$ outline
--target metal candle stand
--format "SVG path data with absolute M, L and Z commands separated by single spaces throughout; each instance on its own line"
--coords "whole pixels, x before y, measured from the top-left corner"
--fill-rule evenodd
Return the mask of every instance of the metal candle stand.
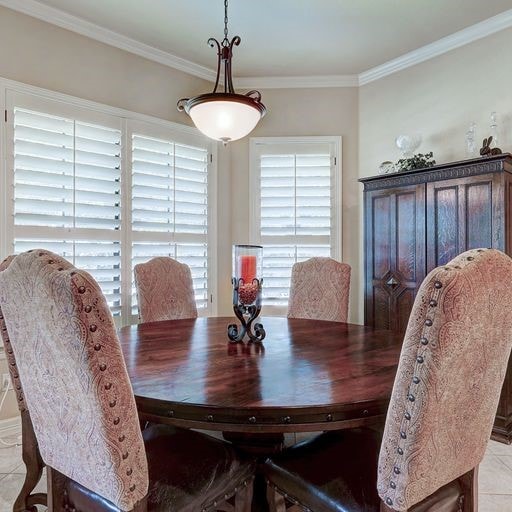
M 233 290 L 233 308 L 235 314 L 241 323 L 241 328 L 235 324 L 228 325 L 228 336 L 231 342 L 236 343 L 242 341 L 247 333 L 250 342 L 256 342 L 261 343 L 265 337 L 266 333 L 261 323 L 256 323 L 252 325 L 255 319 L 258 317 L 261 310 L 261 294 L 263 279 L 253 279 L 251 284 L 247 285 L 242 278 L 232 278 Z M 255 297 L 249 297 L 249 300 L 245 300 L 243 286 L 248 286 L 252 285 L 255 286 Z M 240 296 L 242 290 L 242 301 Z

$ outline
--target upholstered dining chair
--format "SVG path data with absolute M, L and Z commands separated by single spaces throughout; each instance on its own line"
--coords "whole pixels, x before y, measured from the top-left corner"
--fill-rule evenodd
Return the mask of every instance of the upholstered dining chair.
M 169 257 L 156 257 L 145 263 L 135 265 L 134 274 L 139 311 L 139 317 L 142 322 L 149 322 L 193 318 L 197 318 L 197 313 L 191 272 L 189 267 Z
M 306 261 L 295 263 L 292 269 L 289 303 L 287 317 L 292 318 L 298 318 L 347 322 L 348 313 L 351 267 L 347 264 L 338 262 L 332 258 L 320 257 L 313 257 Z
M 433 270 L 422 283 L 415 300 L 405 337 L 383 434 L 376 428 L 348 430 L 322 435 L 291 448 L 285 453 L 267 461 L 263 468 L 269 483 L 268 494 L 272 511 L 285 510 L 289 505 L 317 512 L 337 511 L 468 512 L 477 511 L 477 471 L 490 436 L 512 344 L 512 318 L 507 309 L 512 300 L 512 259 L 497 250 L 478 249 L 463 253 L 446 265 Z
M 6 324 L 3 316 L 0 303 L 0 331 L 9 370 L 12 386 L 15 392 L 17 404 L 21 418 L 22 446 L 22 458 L 26 467 L 25 480 L 13 506 L 14 511 L 32 510 L 37 505 L 47 506 L 47 493 L 33 493 L 42 476 L 44 466 L 34 434 L 29 411 L 25 399 L 17 365 Z M 55 255 L 55 261 L 60 267 L 67 268 L 73 267 L 67 260 Z M 16 256 L 11 255 L 0 263 L 0 272 L 4 271 Z
M 228 444 L 198 433 L 155 424 L 141 432 L 135 402 L 111 313 L 98 285 L 88 273 L 62 263 L 58 256 L 43 250 L 35 250 L 15 257 L 0 275 L 0 304 L 19 376 L 23 385 L 24 400 L 29 410 L 42 459 L 48 468 L 48 510 L 59 511 L 181 511 L 218 510 L 249 511 L 252 492 L 253 461 L 240 458 Z

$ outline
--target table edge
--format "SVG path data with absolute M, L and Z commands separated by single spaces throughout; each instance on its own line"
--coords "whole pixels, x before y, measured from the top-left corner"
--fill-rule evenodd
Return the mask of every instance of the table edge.
M 281 406 L 267 407 L 253 407 L 237 408 L 217 406 L 198 405 L 187 403 L 168 402 L 162 400 L 136 396 L 137 407 L 140 415 L 144 418 L 148 418 L 182 427 L 214 430 L 244 432 L 289 432 L 345 429 L 350 424 L 373 422 L 386 415 L 390 397 L 384 397 L 380 399 L 356 402 L 349 404 L 337 404 L 285 407 Z

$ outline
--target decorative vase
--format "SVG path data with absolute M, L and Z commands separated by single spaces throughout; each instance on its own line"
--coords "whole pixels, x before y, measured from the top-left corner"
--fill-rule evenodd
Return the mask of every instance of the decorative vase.
M 472 121 L 466 134 L 465 142 L 466 144 L 466 151 L 467 155 L 471 158 L 475 157 L 477 152 L 476 133 L 476 123 Z
M 379 174 L 387 174 L 396 172 L 396 168 L 394 163 L 390 161 L 385 161 L 380 164 L 380 165 L 378 170 Z
M 395 140 L 396 146 L 401 150 L 403 158 L 408 158 L 412 156 L 421 144 L 422 140 L 422 136 L 417 134 L 415 135 L 399 135 Z
M 228 327 L 228 337 L 233 342 L 242 342 L 246 335 L 253 342 L 261 342 L 265 337 L 266 333 L 261 323 L 253 323 L 259 315 L 261 308 L 261 296 L 263 280 L 262 275 L 262 246 L 248 245 L 233 245 L 233 276 L 232 280 L 233 292 L 233 309 L 236 316 L 240 321 L 241 327 L 231 323 Z

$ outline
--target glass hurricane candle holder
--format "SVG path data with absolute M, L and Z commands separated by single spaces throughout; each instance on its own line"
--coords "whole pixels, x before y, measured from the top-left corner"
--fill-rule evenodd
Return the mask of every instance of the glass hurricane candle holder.
M 259 315 L 261 308 L 261 295 L 263 280 L 261 276 L 262 272 L 262 247 L 251 245 L 233 245 L 233 276 L 232 280 L 233 290 L 233 307 L 236 317 L 240 320 L 241 326 L 234 324 L 228 325 L 228 337 L 233 342 L 241 342 L 247 334 L 250 341 L 261 342 L 265 337 L 266 333 L 261 323 L 253 323 Z

